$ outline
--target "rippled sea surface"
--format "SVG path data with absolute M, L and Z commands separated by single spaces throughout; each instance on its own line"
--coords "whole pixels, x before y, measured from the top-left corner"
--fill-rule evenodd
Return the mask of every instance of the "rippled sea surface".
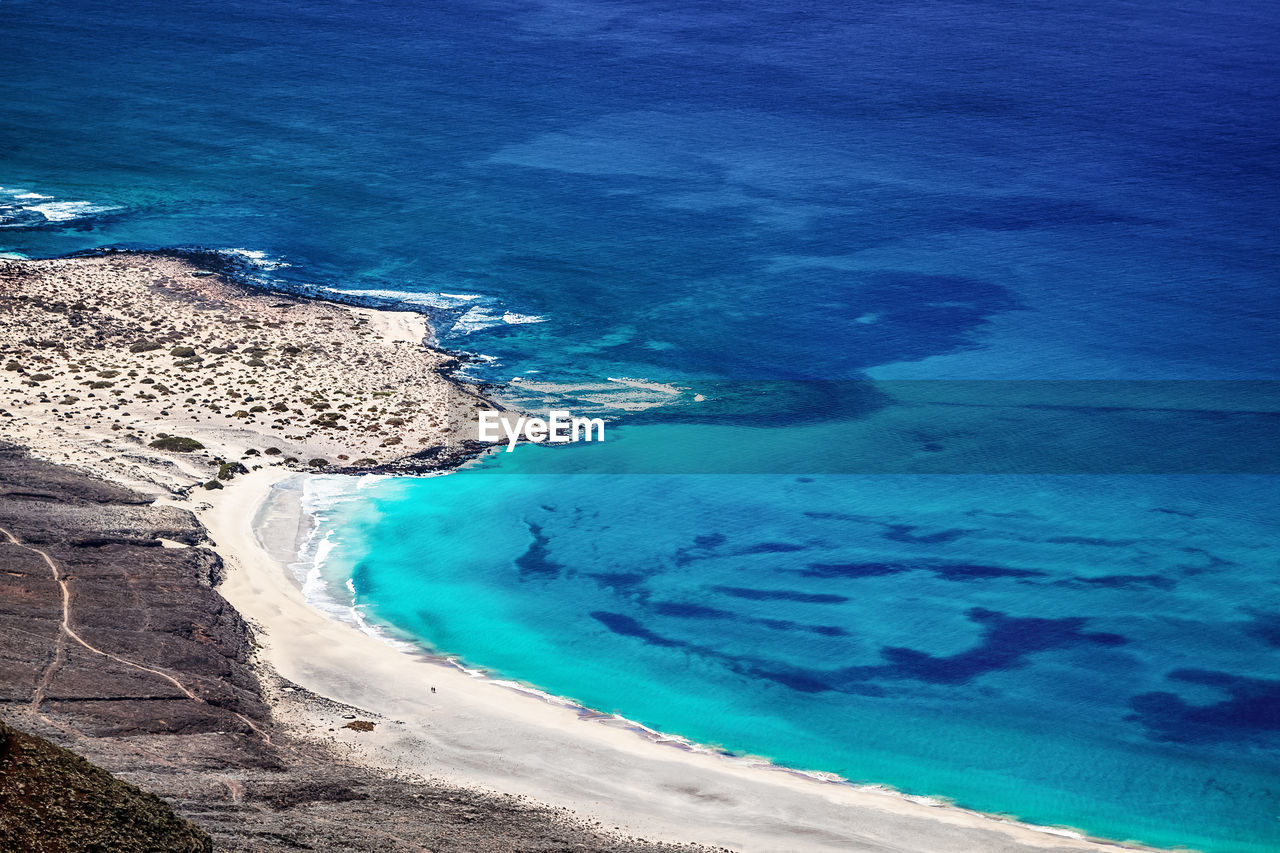
M 312 496 L 332 545 L 324 571 L 338 597 L 350 587 L 368 619 L 471 663 L 697 741 L 1098 834 L 1219 851 L 1264 851 L 1280 846 L 1280 502 L 1275 443 L 1280 343 L 1276 129 L 1280 17 L 1271 4 L 931 3 L 399 2 L 39 3 L 0 3 L 0 251 L 42 256 L 97 247 L 207 246 L 238 251 L 262 280 L 349 290 L 429 313 L 443 345 L 475 354 L 469 375 L 506 384 L 507 400 L 599 412 L 611 419 L 605 444 L 525 448 L 442 478 L 327 485 Z

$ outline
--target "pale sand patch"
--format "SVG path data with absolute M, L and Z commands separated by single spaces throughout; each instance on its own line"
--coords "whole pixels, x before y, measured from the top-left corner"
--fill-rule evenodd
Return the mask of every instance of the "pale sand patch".
M 410 312 L 397 312 L 358 308 L 349 309 L 354 316 L 366 318 L 375 332 L 385 344 L 405 343 L 419 345 L 430 339 L 431 335 L 425 316 Z
M 252 523 L 274 485 L 291 475 L 278 469 L 264 469 L 238 479 L 200 512 L 230 570 L 219 591 L 258 629 L 264 662 L 283 677 L 315 693 L 364 710 L 378 723 L 372 733 L 344 730 L 340 711 L 321 712 L 301 704 L 276 705 L 279 721 L 298 736 L 335 740 L 349 750 L 351 758 L 376 768 L 523 795 L 649 839 L 698 842 L 747 851 L 914 851 L 921 853 L 1074 850 L 1115 851 L 1134 847 L 1096 842 L 886 791 L 828 782 L 709 753 L 692 752 L 649 740 L 623 728 L 581 718 L 575 709 L 511 689 L 395 647 L 312 608 L 282 560 L 289 560 L 289 543 L 272 541 L 270 555 L 254 535 Z M 293 516 L 273 519 L 271 537 L 287 540 L 303 521 Z M 272 501 L 267 510 L 288 515 L 295 510 Z

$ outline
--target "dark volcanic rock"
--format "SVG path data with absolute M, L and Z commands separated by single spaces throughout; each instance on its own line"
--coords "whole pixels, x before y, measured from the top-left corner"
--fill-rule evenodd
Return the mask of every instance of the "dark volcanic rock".
M 344 762 L 321 745 L 293 740 L 273 725 L 260 678 L 274 684 L 274 676 L 254 670 L 250 629 L 216 590 L 223 568 L 195 517 L 179 508 L 155 506 L 138 494 L 29 457 L 0 443 L 0 714 L 11 724 L 71 749 L 107 771 L 163 798 L 179 815 L 207 832 L 220 851 L 502 851 L 602 851 L 636 853 L 677 848 L 615 837 L 555 810 L 528 804 L 518 798 L 398 779 Z M 164 803 L 47 744 L 15 734 L 20 751 L 0 752 L 0 851 L 201 851 L 211 849 L 205 836 L 174 816 Z M 295 689 L 289 695 L 327 707 L 328 701 Z M 69 802 L 35 792 L 81 792 Z M 187 544 L 186 548 L 158 547 L 159 538 Z M 66 613 L 59 579 L 67 588 Z M 138 847 L 119 839 L 140 838 Z
M 74 721 L 76 729 L 95 734 L 125 735 L 179 731 L 249 731 L 269 717 L 248 662 L 250 643 L 247 629 L 237 613 L 210 587 L 220 577 L 221 559 L 207 547 L 161 548 L 160 538 L 196 544 L 207 539 L 193 514 L 176 508 L 151 506 L 141 495 L 30 458 L 12 447 L 0 447 L 0 527 L 20 541 L 0 546 L 0 622 L 25 628 L 0 632 L 0 670 L 12 676 L 0 685 L 0 701 L 31 703 L 37 712 L 46 702 Z M 76 635 L 100 654 L 61 633 L 62 592 L 42 554 L 57 564 L 68 593 L 68 621 Z M 174 706 L 161 715 L 153 703 L 158 699 Z M 194 696 L 187 696 L 172 680 L 180 682 Z

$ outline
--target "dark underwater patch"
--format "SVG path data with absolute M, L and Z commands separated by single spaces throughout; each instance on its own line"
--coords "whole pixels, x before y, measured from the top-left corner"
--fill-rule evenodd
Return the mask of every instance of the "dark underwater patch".
M 1077 587 L 1098 587 L 1112 589 L 1125 589 L 1148 588 L 1164 590 L 1173 590 L 1177 584 L 1175 580 L 1161 575 L 1105 575 L 1107 576 L 1089 577 L 1078 576 L 1054 582 L 1056 586 Z
M 933 564 L 926 568 L 942 579 L 950 581 L 965 581 L 1004 578 L 1023 579 L 1045 577 L 1046 573 L 1042 571 L 1009 567 L 973 564 Z
M 807 546 L 789 543 L 765 542 L 749 546 L 743 549 L 733 552 L 737 556 L 744 556 L 760 554 L 785 553 L 806 550 Z
M 1280 648 L 1280 613 L 1259 612 L 1250 610 L 1252 619 L 1245 629 L 1246 634 L 1255 638 L 1267 645 L 1274 648 Z
M 780 600 L 808 603 L 831 604 L 848 602 L 848 597 L 838 595 L 821 593 L 809 593 L 791 590 L 767 590 L 751 588 L 724 586 L 712 586 L 712 590 L 728 595 L 749 600 L 763 601 Z
M 848 636 L 848 631 L 838 626 L 804 624 L 789 620 L 766 618 L 743 618 L 730 611 L 694 603 L 665 601 L 653 603 L 652 608 L 655 614 L 677 618 L 744 621 L 749 624 L 762 626 L 773 630 L 813 634 L 821 636 L 834 637 Z
M 834 685 L 820 677 L 818 673 L 814 670 L 751 668 L 750 674 L 773 681 L 798 692 L 809 693 L 827 692 L 835 689 Z
M 1179 568 L 1183 569 L 1184 573 L 1190 576 L 1216 571 L 1238 565 L 1234 562 L 1218 556 L 1202 548 L 1187 546 L 1180 549 L 1184 552 L 1204 559 L 1206 564 L 1199 566 L 1180 564 Z
M 1128 547 L 1140 543 L 1142 540 L 1134 539 L 1123 540 L 1081 536 L 1059 536 L 1045 539 L 1045 543 L 1058 544 L 1079 544 L 1103 547 Z
M 604 611 L 594 611 L 589 614 L 615 634 L 637 638 L 650 645 L 673 648 L 687 646 L 683 642 L 665 637 L 650 630 L 634 619 L 626 615 Z
M 541 525 L 526 521 L 526 525 L 533 539 L 527 550 L 515 560 L 521 580 L 558 577 L 564 566 L 550 559 L 549 554 L 549 538 L 543 534 Z
M 1016 668 L 1024 665 L 1028 656 L 1041 652 L 1087 645 L 1116 646 L 1128 642 L 1121 635 L 1103 632 L 1084 632 L 1087 618 L 1075 617 L 1055 619 L 1010 617 L 1002 613 L 976 607 L 968 613 L 969 620 L 985 625 L 980 645 L 970 650 L 947 656 L 937 656 L 914 649 L 901 647 L 882 647 L 881 655 L 887 663 L 880 665 L 852 667 L 842 671 L 841 676 L 848 681 L 913 680 L 936 684 L 963 684 L 985 673 Z
M 1107 647 L 1122 645 L 1128 640 L 1114 633 L 1084 631 L 1088 618 L 1078 617 L 1055 619 L 1011 617 L 997 611 L 975 608 L 968 612 L 969 619 L 984 626 L 981 642 L 974 648 L 954 655 L 936 656 L 916 649 L 901 647 L 882 647 L 882 664 L 826 669 L 802 667 L 769 660 L 731 656 L 717 650 L 666 637 L 655 632 L 628 615 L 598 610 L 589 614 L 615 634 L 634 638 L 653 646 L 682 649 L 714 659 L 735 672 L 770 680 L 798 692 L 813 693 L 835 691 L 853 695 L 882 696 L 886 693 L 882 682 L 907 680 L 939 685 L 961 685 L 987 673 L 1025 666 L 1028 657 L 1043 652 L 1092 645 Z M 785 620 L 754 619 L 749 621 L 782 630 L 795 630 L 846 635 L 845 630 L 832 626 L 809 626 Z M 756 593 L 769 591 L 750 590 L 753 598 Z
M 851 563 L 809 563 L 805 569 L 800 572 L 801 576 L 828 578 L 840 577 L 847 578 L 860 578 L 886 576 L 913 571 L 916 566 L 897 563 L 871 562 L 855 562 Z
M 1194 743 L 1250 740 L 1269 733 L 1280 732 L 1280 681 L 1245 677 L 1216 671 L 1192 669 L 1181 669 L 1168 673 L 1167 678 L 1177 681 L 1213 687 L 1227 693 L 1230 698 L 1209 705 L 1192 705 L 1175 693 L 1161 691 L 1142 694 L 1131 698 L 1130 705 L 1134 713 L 1127 718 L 1141 723 L 1156 741 Z
M 353 588 L 357 594 L 367 596 L 373 594 L 376 587 L 372 579 L 373 575 L 367 563 L 361 561 L 353 567 L 351 580 Z
M 674 560 L 677 566 L 683 566 L 697 560 L 716 556 L 710 552 L 726 543 L 727 538 L 723 533 L 715 533 L 695 536 L 694 545 L 681 547 L 675 553 Z
M 751 622 L 775 630 L 816 634 L 822 636 L 834 637 L 839 636 L 848 636 L 848 632 L 844 629 L 837 626 L 809 625 L 795 622 L 790 620 L 768 619 L 752 619 Z
M 805 577 L 841 578 L 860 578 L 886 576 L 914 571 L 926 571 L 945 581 L 960 582 L 990 579 L 1009 579 L 1021 580 L 1045 577 L 1047 573 L 1037 570 L 977 564 L 854 562 L 850 563 L 810 563 L 799 573 Z
M 645 574 L 637 573 L 617 572 L 619 573 L 595 573 L 588 575 L 601 586 L 620 593 L 630 593 L 643 584 L 646 579 Z
M 1189 518 L 1195 518 L 1199 517 L 1197 513 L 1192 512 L 1163 507 L 1154 507 L 1150 511 L 1165 514 Z
M 824 511 L 804 511 L 803 516 L 818 520 L 838 520 L 854 522 L 873 523 L 879 523 L 874 517 L 870 516 Z
M 1022 195 L 1011 195 L 979 199 L 961 195 L 952 196 L 930 208 L 911 211 L 895 222 L 899 228 L 932 232 L 971 228 L 1002 232 L 1047 228 L 1088 228 L 1092 226 L 1120 224 L 1145 225 L 1164 225 L 1162 221 L 1123 212 L 1089 201 L 1066 197 Z
M 705 619 L 733 619 L 737 617 L 729 611 L 698 604 L 678 602 L 658 602 L 653 605 L 653 610 L 660 615 L 682 618 Z
M 944 544 L 957 540 L 973 531 L 963 529 L 950 529 L 928 534 L 917 534 L 913 532 L 920 529 L 918 525 L 901 524 L 889 524 L 886 532 L 882 534 L 886 539 L 914 544 Z
M 910 544 L 933 545 L 950 543 L 976 531 L 970 529 L 956 528 L 926 533 L 916 533 L 922 529 L 920 525 L 884 521 L 871 516 L 831 512 L 807 511 L 802 513 L 807 517 L 819 520 L 837 520 L 863 524 L 874 524 L 883 527 L 886 531 L 881 535 L 888 540 Z

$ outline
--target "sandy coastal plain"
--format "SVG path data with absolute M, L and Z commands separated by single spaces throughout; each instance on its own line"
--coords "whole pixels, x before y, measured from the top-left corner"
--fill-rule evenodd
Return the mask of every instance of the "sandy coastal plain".
M 460 441 L 476 407 L 489 405 L 439 373 L 455 359 L 422 343 L 430 333 L 421 314 L 378 311 L 250 289 L 176 256 L 114 253 L 96 257 L 46 260 L 0 259 L 0 410 L 6 436 L 50 461 L 70 464 L 131 486 L 182 490 L 194 475 L 213 480 L 223 462 L 299 468 L 320 466 L 368 468 Z M 190 452 L 156 452 L 155 442 L 192 439 L 202 446 Z
M 157 504 L 194 511 L 225 567 L 216 589 L 251 627 L 257 650 L 252 659 L 273 724 L 290 739 L 322 746 L 346 762 L 389 779 L 417 780 L 515 795 L 542 806 L 568 810 L 588 824 L 620 836 L 748 851 L 897 851 L 903 853 L 1136 850 L 873 788 L 863 788 L 707 751 L 461 669 L 385 642 L 310 606 L 289 567 L 304 517 L 293 480 L 309 467 L 377 466 L 434 448 L 460 446 L 480 398 L 442 374 L 451 357 L 422 344 L 429 332 L 420 317 L 254 292 L 174 256 L 133 254 L 46 261 L 0 260 L 0 415 L 3 438 L 36 456 L 154 496 Z M 602 841 L 563 849 L 614 849 Z M 349 727 L 353 708 L 362 725 Z

